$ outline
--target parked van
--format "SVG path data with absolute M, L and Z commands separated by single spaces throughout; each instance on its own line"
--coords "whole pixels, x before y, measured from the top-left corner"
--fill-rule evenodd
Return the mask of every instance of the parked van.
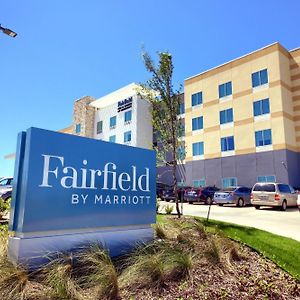
M 257 210 L 262 206 L 272 206 L 281 208 L 281 210 L 285 211 L 287 207 L 297 206 L 297 194 L 295 190 L 290 185 L 281 183 L 274 183 L 268 182 L 270 183 L 257 183 L 253 186 L 251 196 L 251 203 Z

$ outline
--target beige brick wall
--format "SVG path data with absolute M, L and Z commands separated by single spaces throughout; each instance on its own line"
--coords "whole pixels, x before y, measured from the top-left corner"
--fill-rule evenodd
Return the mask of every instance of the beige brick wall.
M 79 99 L 74 102 L 73 119 L 73 134 L 76 134 L 76 125 L 79 124 L 81 125 L 81 131 L 77 135 L 88 137 L 93 137 L 94 133 L 94 124 L 95 112 L 95 108 L 89 105 L 89 104 L 96 99 L 90 96 L 86 96 L 80 99 Z

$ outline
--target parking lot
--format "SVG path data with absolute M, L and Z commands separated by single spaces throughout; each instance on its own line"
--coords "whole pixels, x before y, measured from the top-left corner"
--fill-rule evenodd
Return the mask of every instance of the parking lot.
M 300 214 L 298 208 L 289 208 L 285 211 L 281 211 L 274 208 L 263 207 L 257 210 L 253 207 L 243 207 L 239 208 L 234 206 L 226 206 L 220 207 L 216 205 L 211 205 L 210 217 L 211 219 L 223 221 L 256 228 L 271 232 L 283 236 L 292 238 L 296 240 L 300 241 Z M 204 217 L 206 218 L 209 207 L 208 205 L 200 204 L 195 204 L 191 205 L 183 202 L 183 214 L 188 215 Z M 173 203 L 161 201 L 160 207 L 160 211 L 164 211 L 164 205 L 170 205 L 174 206 L 173 214 L 175 211 L 175 204 Z

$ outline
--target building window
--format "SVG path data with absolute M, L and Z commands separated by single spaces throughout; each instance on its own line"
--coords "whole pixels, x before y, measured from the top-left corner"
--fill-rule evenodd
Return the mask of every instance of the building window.
M 178 114 L 180 115 L 185 113 L 184 101 L 183 103 L 182 101 L 179 105 L 179 110 Z
M 257 101 L 254 102 L 253 105 L 254 116 L 260 116 L 258 115 L 269 114 L 270 112 L 269 101 L 268 97 L 267 99 L 265 99 Z
M 124 143 L 130 142 L 131 140 L 131 131 L 128 131 L 124 133 Z
M 264 146 L 272 144 L 272 138 L 271 129 L 266 129 L 268 130 L 256 131 L 255 134 L 256 147 Z
M 231 151 L 234 150 L 234 137 L 232 136 L 227 137 L 221 138 L 221 151 L 223 152 L 227 151 Z
M 229 177 L 231 178 L 223 178 L 222 181 L 222 186 L 223 188 L 236 187 L 237 185 L 237 178 L 233 177 Z
M 192 119 L 192 130 L 195 131 L 193 130 L 198 130 L 203 129 L 203 116 L 195 118 Z
M 268 74 L 267 69 L 266 69 L 253 73 L 252 74 L 252 87 L 255 88 L 255 87 L 263 85 L 268 83 Z
M 110 118 L 110 129 L 112 129 L 116 127 L 116 116 L 114 116 Z
M 207 184 L 206 183 L 205 179 L 201 179 L 199 180 L 193 180 L 193 187 L 203 187 Z
M 220 85 L 219 86 L 219 98 L 222 98 L 227 96 L 232 95 L 232 83 L 231 81 Z
M 275 175 L 260 175 L 262 176 L 258 176 L 257 181 L 260 182 L 276 182 L 276 178 Z
M 193 143 L 193 156 L 197 156 L 205 154 L 204 153 L 204 143 L 202 142 L 196 142 L 198 143 Z
M 124 117 L 125 122 L 130 122 L 132 119 L 132 111 L 130 110 L 131 111 L 126 111 L 125 114 L 125 119 Z
M 116 135 L 113 135 L 109 137 L 109 142 L 115 143 L 116 141 Z
M 75 131 L 77 134 L 81 132 L 81 124 L 79 123 L 80 124 L 76 124 L 75 129 Z
M 199 93 L 192 94 L 192 106 L 194 106 L 202 104 L 202 92 L 197 92 Z
M 221 111 L 220 112 L 220 124 L 230 123 L 233 122 L 233 109 L 232 108 L 230 109 L 225 110 Z
M 98 123 L 97 121 L 97 134 L 98 134 L 102 133 L 103 129 L 103 121 L 99 121 Z

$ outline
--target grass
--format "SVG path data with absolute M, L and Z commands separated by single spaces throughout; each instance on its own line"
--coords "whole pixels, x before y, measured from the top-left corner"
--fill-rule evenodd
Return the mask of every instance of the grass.
M 292 239 L 276 235 L 256 228 L 246 227 L 224 222 L 211 220 L 207 223 L 204 218 L 196 217 L 194 219 L 201 221 L 210 232 L 220 232 L 232 239 L 240 242 L 250 247 L 260 253 L 274 262 L 283 269 L 299 280 L 300 280 L 300 242 Z M 158 222 L 163 224 L 167 222 L 167 218 L 161 214 L 156 217 Z

